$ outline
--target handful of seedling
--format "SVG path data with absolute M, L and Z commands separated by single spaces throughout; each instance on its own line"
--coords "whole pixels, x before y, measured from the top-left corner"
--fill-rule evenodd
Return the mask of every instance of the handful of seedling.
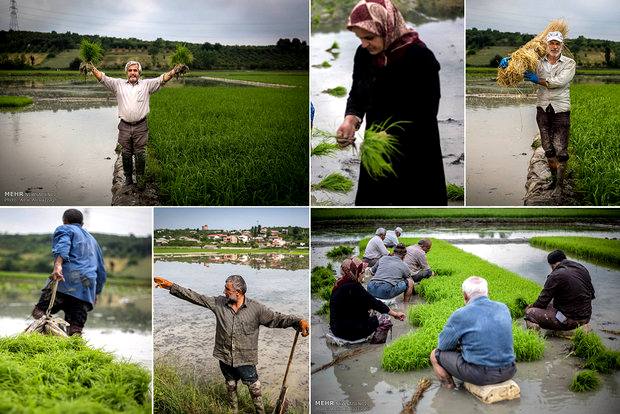
M 90 42 L 87 38 L 83 38 L 80 45 L 80 50 L 79 54 L 82 61 L 79 68 L 80 73 L 87 75 L 89 71 L 89 64 L 94 65 L 100 63 L 103 56 L 103 49 L 100 43 L 96 42 Z
M 181 45 L 177 45 L 175 52 L 170 58 L 170 62 L 174 67 L 175 75 L 178 80 L 180 74 L 186 74 L 189 70 L 188 65 L 192 63 L 194 59 L 193 55 L 189 49 L 185 46 Z

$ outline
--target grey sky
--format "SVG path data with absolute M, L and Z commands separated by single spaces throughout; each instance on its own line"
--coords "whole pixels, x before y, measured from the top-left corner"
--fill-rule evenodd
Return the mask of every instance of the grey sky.
M 616 0 L 517 0 L 466 0 L 466 28 L 472 28 L 485 29 L 489 28 L 504 31 L 536 34 L 542 31 L 551 20 L 563 18 L 568 22 L 569 32 L 569 38 L 575 38 L 580 35 L 589 38 L 620 41 L 620 2 Z
M 125 38 L 130 37 L 146 40 L 153 40 L 159 37 L 168 40 L 201 43 L 207 42 L 234 45 L 274 45 L 279 38 L 298 38 L 308 41 L 308 0 L 131 0 L 112 1 L 98 0 L 17 0 L 19 30 L 73 32 L 81 34 L 94 34 Z M 9 1 L 4 0 L 4 9 L 0 16 L 0 28 L 8 31 L 10 19 Z
M 95 207 L 83 208 L 78 208 L 84 215 L 84 228 L 91 232 L 123 235 L 150 236 L 152 232 L 152 208 L 124 207 Z M 0 232 L 12 234 L 33 234 L 52 233 L 57 226 L 62 225 L 62 216 L 66 208 L 49 207 L 45 208 L 24 208 L 2 207 L 0 211 Z
M 264 227 L 275 226 L 296 226 L 308 228 L 309 224 L 308 208 L 230 208 L 155 208 L 154 227 L 158 229 L 168 229 L 199 228 L 203 225 L 208 225 L 210 229 L 226 230 L 243 229 L 248 229 L 259 224 Z

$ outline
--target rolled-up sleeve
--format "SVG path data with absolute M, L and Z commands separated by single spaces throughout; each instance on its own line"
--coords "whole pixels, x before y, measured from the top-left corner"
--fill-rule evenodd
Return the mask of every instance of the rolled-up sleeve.
M 547 83 L 549 89 L 559 88 L 564 86 L 571 82 L 575 74 L 576 65 L 574 61 L 570 59 L 566 64 L 564 68 L 556 74 L 558 75 L 545 79 Z
M 69 261 L 69 254 L 71 246 L 71 232 L 67 230 L 64 226 L 59 226 L 55 231 L 53 236 L 52 249 L 52 254 L 54 258 L 62 257 L 63 261 Z

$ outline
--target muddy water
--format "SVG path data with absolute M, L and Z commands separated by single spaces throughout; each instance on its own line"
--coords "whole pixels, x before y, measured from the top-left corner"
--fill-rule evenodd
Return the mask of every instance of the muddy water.
M 222 294 L 226 277 L 232 274 L 242 275 L 248 286 L 247 296 L 264 304 L 275 311 L 307 318 L 308 298 L 308 258 L 298 259 L 306 263 L 303 270 L 291 270 L 269 267 L 252 267 L 246 264 L 211 262 L 204 258 L 196 258 L 189 263 L 186 257 L 183 262 L 155 260 L 155 273 L 203 294 L 217 296 Z M 224 381 L 217 360 L 212 356 L 216 323 L 212 311 L 181 300 L 160 289 L 154 291 L 154 343 L 156 359 L 171 363 L 183 370 L 216 381 Z M 257 368 L 264 391 L 272 399 L 277 398 L 295 333 L 294 329 L 273 329 L 261 327 L 259 338 L 259 360 Z M 288 398 L 306 406 L 309 394 L 308 376 L 309 338 L 299 337 L 288 379 Z
M 509 103 L 496 100 L 471 101 L 467 100 L 467 184 L 466 204 L 475 206 L 498 205 L 523 205 L 522 198 L 525 194 L 525 185 L 529 160 L 532 154 L 531 143 L 538 130 L 535 118 L 535 104 L 528 99 L 515 100 Z
M 151 290 L 147 288 L 133 288 L 109 288 L 104 291 L 93 311 L 89 312 L 83 335 L 90 345 L 112 353 L 118 357 L 133 362 L 137 362 L 150 369 L 152 364 L 151 303 Z M 15 293 L 15 288 L 0 294 L 0 336 L 16 335 L 22 332 L 33 321 L 29 315 L 40 294 L 39 290 L 42 286 L 31 284 L 32 289 L 20 288 L 19 293 Z M 59 316 L 63 317 L 63 312 L 59 312 Z
M 450 21 L 437 21 L 416 26 L 417 31 L 441 64 L 440 78 L 442 96 L 438 116 L 442 150 L 446 180 L 463 186 L 463 163 L 452 164 L 463 152 L 464 121 L 463 100 L 463 49 L 463 18 Z M 314 127 L 334 133 L 342 122 L 346 104 L 346 97 L 339 98 L 323 93 L 325 89 L 342 86 L 350 90 L 354 54 L 360 42 L 349 30 L 336 33 L 316 33 L 312 34 L 311 65 L 317 65 L 327 60 L 332 66 L 328 69 L 311 67 L 311 98 L 316 110 L 314 121 Z M 359 171 L 359 155 L 350 150 L 342 150 L 332 157 L 312 157 L 312 182 L 317 183 L 332 171 L 341 171 L 355 182 L 355 187 L 347 194 L 341 194 L 316 190 L 312 192 L 312 203 L 316 205 L 352 205 L 354 201 Z M 338 42 L 341 52 L 337 58 L 326 51 L 334 41 Z M 312 137 L 312 146 L 317 145 L 323 139 L 319 137 Z M 364 130 L 363 124 L 359 131 Z
M 595 392 L 580 394 L 573 393 L 567 389 L 571 379 L 581 361 L 572 357 L 565 357 L 567 341 L 556 338 L 548 338 L 544 358 L 540 361 L 518 364 L 518 371 L 514 378 L 521 388 L 521 399 L 489 405 L 483 404 L 463 389 L 447 390 L 440 388 L 431 369 L 400 373 L 389 373 L 381 369 L 382 346 L 378 346 L 372 350 L 316 374 L 312 375 L 312 411 L 319 413 L 344 412 L 399 412 L 415 391 L 417 382 L 422 377 L 433 378 L 433 383 L 418 405 L 417 412 L 442 414 L 497 413 L 528 413 L 539 412 L 582 413 L 587 411 L 599 413 L 613 413 L 620 402 L 620 374 L 604 375 L 601 388 Z M 315 314 L 321 303 L 312 299 L 312 321 L 314 329 L 312 335 L 312 368 L 328 362 L 345 349 L 327 345 L 324 336 L 328 329 L 328 322 Z M 312 266 L 325 265 L 328 261 L 325 255 L 332 246 L 312 247 Z M 407 322 L 394 321 L 393 338 L 388 338 L 388 342 L 413 329 Z M 402 309 L 402 299 L 395 305 Z

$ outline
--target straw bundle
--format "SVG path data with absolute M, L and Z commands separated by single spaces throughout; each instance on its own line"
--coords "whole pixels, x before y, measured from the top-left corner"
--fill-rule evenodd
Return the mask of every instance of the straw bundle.
M 525 71 L 536 71 L 538 60 L 546 55 L 547 46 L 546 37 L 549 32 L 558 31 L 566 38 L 568 31 L 568 26 L 565 20 L 560 19 L 551 21 L 547 26 L 545 30 L 516 51 L 511 54 L 511 59 L 506 69 L 498 68 L 497 85 L 508 87 L 515 86 L 523 80 L 523 75 Z

